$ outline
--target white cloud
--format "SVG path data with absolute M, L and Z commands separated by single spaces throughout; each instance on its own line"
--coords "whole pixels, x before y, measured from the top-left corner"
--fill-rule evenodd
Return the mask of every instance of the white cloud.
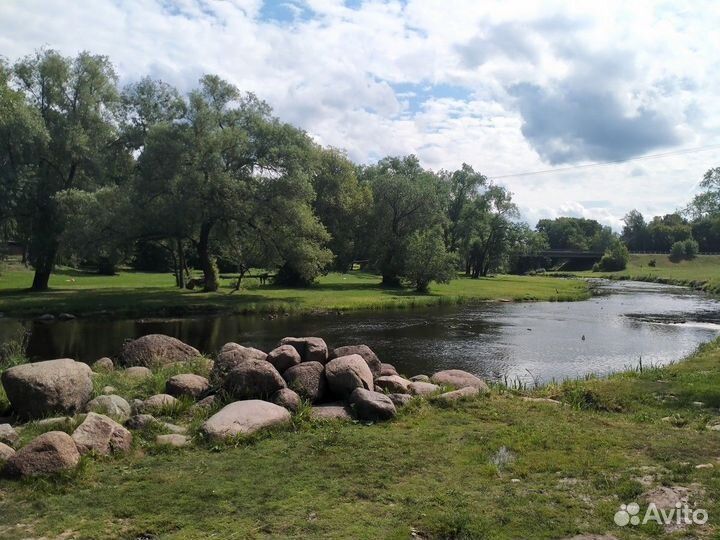
M 535 138 L 525 139 L 523 125 L 532 119 L 510 92 L 518 83 L 537 86 L 557 107 L 556 115 L 570 114 L 555 97 L 589 96 L 613 101 L 617 117 L 653 118 L 673 131 L 680 147 L 714 144 L 720 139 L 720 102 L 715 97 L 720 84 L 720 9 L 714 1 L 631 2 L 616 0 L 590 3 L 453 0 L 367 1 L 352 9 L 339 0 L 305 0 L 291 3 L 302 8 L 289 22 L 261 20 L 262 0 L 78 0 L 71 2 L 22 1 L 0 2 L 0 51 L 11 60 L 48 45 L 70 55 L 84 49 L 111 56 L 123 83 L 150 73 L 188 91 L 203 72 L 216 73 L 269 101 L 282 118 L 302 126 L 320 142 L 347 149 L 352 159 L 367 162 L 389 154 L 416 153 L 427 167 L 454 168 L 465 162 L 492 176 L 549 168 L 539 153 L 545 133 L 549 144 L 572 147 L 574 159 L 603 154 L 592 146 L 602 143 L 604 133 L 590 135 L 582 124 L 558 131 L 553 132 L 554 118 L 541 118 Z M 569 211 L 616 226 L 624 213 L 635 207 L 646 213 L 665 213 L 683 205 L 703 172 L 720 161 L 719 151 L 575 171 L 505 179 L 530 222 Z M 433 95 L 432 86 L 445 85 L 465 89 L 467 98 Z M 399 83 L 431 88 L 430 94 L 392 89 Z M 560 136 L 569 130 L 586 141 L 575 148 L 575 139 Z M 609 201 L 603 207 L 587 207 L 582 201 Z

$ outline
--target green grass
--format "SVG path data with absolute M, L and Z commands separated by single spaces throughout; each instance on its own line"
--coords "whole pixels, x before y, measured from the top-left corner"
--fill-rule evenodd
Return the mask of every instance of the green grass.
M 71 270 L 59 270 L 50 280 L 51 291 L 41 293 L 27 292 L 33 278 L 30 271 L 13 267 L 0 275 L 0 313 L 11 316 L 31 316 L 46 313 L 71 313 L 79 316 L 103 313 L 114 316 L 182 315 L 212 312 L 253 313 L 327 311 L 398 308 L 490 300 L 577 300 L 590 295 L 584 282 L 545 277 L 503 276 L 473 280 L 461 277 L 446 285 L 433 285 L 429 294 L 421 294 L 408 289 L 387 289 L 379 287 L 379 276 L 355 272 L 344 274 L 333 273 L 322 277 L 311 287 L 299 289 L 282 288 L 268 285 L 262 286 L 254 279 L 247 280 L 246 287 L 230 295 L 233 279 L 223 279 L 220 292 L 212 293 L 176 289 L 172 275 L 121 271 L 117 276 L 99 276 Z
M 425 539 L 557 539 L 581 533 L 610 533 L 621 539 L 674 537 L 653 526 L 616 528 L 612 519 L 620 504 L 640 500 L 647 489 L 661 485 L 690 487 L 692 501 L 710 513 L 709 525 L 687 531 L 694 538 L 717 538 L 720 533 L 720 433 L 706 429 L 707 424 L 720 421 L 720 341 L 704 346 L 688 360 L 671 366 L 630 371 L 604 379 L 590 379 L 549 385 L 532 394 L 564 400 L 565 406 L 522 401 L 516 392 L 496 386 L 492 395 L 445 407 L 417 399 L 392 422 L 373 425 L 311 422 L 301 413 L 290 427 L 220 446 L 197 441 L 196 447 L 175 451 L 161 450 L 153 446 L 154 433 L 136 433 L 135 448 L 129 455 L 103 459 L 86 458 L 76 473 L 58 478 L 18 481 L 0 480 L 0 537 L 6 539 L 73 534 L 72 538 L 243 539 L 290 538 L 408 539 L 414 533 Z M 172 412 L 171 420 L 197 426 L 201 420 L 186 409 Z M 123 392 L 144 396 L 160 383 L 145 383 L 151 387 L 122 386 Z M 102 383 L 124 384 L 112 373 Z M 715 469 L 695 469 L 696 464 L 714 463 Z
M 630 255 L 628 267 L 624 271 L 595 273 L 591 272 L 581 272 L 576 275 L 592 277 L 605 277 L 613 279 L 625 279 L 683 285 L 694 287 L 716 295 L 720 295 L 720 255 L 701 255 L 690 261 L 671 262 L 668 256 L 660 254 L 655 255 L 639 254 Z M 656 261 L 656 267 L 648 266 L 651 259 Z

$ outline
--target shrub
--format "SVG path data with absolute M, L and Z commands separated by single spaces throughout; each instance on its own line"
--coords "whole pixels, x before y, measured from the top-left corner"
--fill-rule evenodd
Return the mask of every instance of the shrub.
M 684 259 L 685 255 L 685 250 L 683 241 L 678 241 L 673 243 L 671 248 L 669 257 L 672 262 L 678 262 Z
M 683 241 L 684 253 L 686 260 L 691 260 L 695 258 L 699 251 L 699 246 L 698 242 L 691 238 Z
M 599 272 L 600 270 L 600 264 L 601 263 L 597 262 L 593 264 L 592 268 L 592 272 Z
M 605 252 L 599 263 L 599 269 L 603 271 L 616 271 L 625 269 L 629 260 L 629 252 L 626 246 L 619 239 L 614 239 L 612 244 Z
M 656 263 L 656 259 L 652 259 L 648 262 L 648 266 L 651 267 L 656 267 L 657 261 Z

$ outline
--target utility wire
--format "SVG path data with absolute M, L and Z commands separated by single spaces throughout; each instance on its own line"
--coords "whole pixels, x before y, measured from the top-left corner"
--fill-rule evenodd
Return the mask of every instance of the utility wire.
M 687 154 L 705 151 L 715 149 L 720 149 L 720 144 L 715 144 L 692 148 L 684 149 L 655 154 L 651 154 L 632 158 L 616 160 L 572 166 L 518 173 L 494 176 L 488 176 L 489 179 L 495 180 L 514 177 L 527 176 L 559 172 L 605 166 L 615 164 L 665 157 L 669 156 Z

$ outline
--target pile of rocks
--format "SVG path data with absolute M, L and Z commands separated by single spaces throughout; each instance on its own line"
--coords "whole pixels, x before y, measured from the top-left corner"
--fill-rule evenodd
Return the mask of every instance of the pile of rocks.
M 304 402 L 311 404 L 310 414 L 313 419 L 354 419 L 371 422 L 391 419 L 413 396 L 428 397 L 444 403 L 490 391 L 485 382 L 472 374 L 459 370 L 440 371 L 431 377 L 419 375 L 406 379 L 390 364 L 382 363 L 368 345 L 351 345 L 332 349 L 319 337 L 286 337 L 269 353 L 235 343 L 226 343 L 210 366 L 209 379 L 193 373 L 175 375 L 166 381 L 165 393 L 129 402 L 108 386 L 93 400 L 93 376 L 97 373 L 112 371 L 116 368 L 111 358 L 101 358 L 91 367 L 70 359 L 51 360 L 13 367 L 2 374 L 2 382 L 17 420 L 45 418 L 42 422 L 62 424 L 66 431 L 51 431 L 39 436 L 15 452 L 18 435 L 10 424 L 0 424 L 0 466 L 5 475 L 27 476 L 57 472 L 74 468 L 83 454 L 92 453 L 106 455 L 130 450 L 133 438 L 131 431 L 157 423 L 170 434 L 157 436 L 157 443 L 177 447 L 191 442 L 184 427 L 162 422 L 152 415 L 161 415 L 178 407 L 180 398 L 196 400 L 193 408 L 211 410 L 220 395 L 233 400 L 207 419 L 200 428 L 201 435 L 213 440 L 221 440 L 288 423 Z M 127 377 L 144 377 L 152 374 L 151 367 L 185 362 L 200 357 L 198 351 L 174 338 L 161 335 L 149 335 L 127 343 L 120 358 Z M 83 413 L 69 436 L 72 418 L 46 418 L 53 415 L 72 415 Z M 457 389 L 445 392 L 447 386 Z

